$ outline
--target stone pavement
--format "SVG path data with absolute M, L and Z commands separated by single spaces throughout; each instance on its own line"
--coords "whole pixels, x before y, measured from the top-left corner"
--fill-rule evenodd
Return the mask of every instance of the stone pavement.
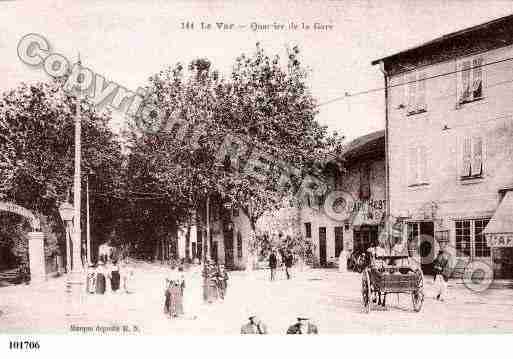
M 294 271 L 293 280 L 286 280 L 284 272 L 278 270 L 278 280 L 270 283 L 267 271 L 243 272 L 232 272 L 226 301 L 208 305 L 200 303 L 200 274 L 188 275 L 185 296 L 187 317 L 178 319 L 169 319 L 163 314 L 164 280 L 170 272 L 164 267 L 149 264 L 138 267 L 134 281 L 134 293 L 85 296 L 83 315 L 76 318 L 65 317 L 66 307 L 65 278 L 52 279 L 40 285 L 0 287 L 0 333 L 24 333 L 71 334 L 84 333 L 70 330 L 71 325 L 82 328 L 93 328 L 89 333 L 98 334 L 98 325 L 107 334 L 123 334 L 188 335 L 203 334 L 208 335 L 237 334 L 250 313 L 258 314 L 267 325 L 271 334 L 283 334 L 298 314 L 309 316 L 318 326 L 321 334 L 357 333 L 362 334 L 451 333 L 513 333 L 513 290 L 505 285 L 499 285 L 483 293 L 471 292 L 457 281 L 451 281 L 449 288 L 449 299 L 445 302 L 439 302 L 433 299 L 434 294 L 432 277 L 425 278 L 426 298 L 421 313 L 413 312 L 410 296 L 404 295 L 391 295 L 387 298 L 388 310 L 374 310 L 367 314 L 361 312 L 361 273 L 339 273 L 334 270 L 309 270 L 302 272 Z M 127 332 L 123 333 L 123 325 L 127 328 Z

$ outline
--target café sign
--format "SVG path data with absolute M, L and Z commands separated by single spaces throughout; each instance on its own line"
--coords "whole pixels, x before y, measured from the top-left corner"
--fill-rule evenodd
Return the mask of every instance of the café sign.
M 489 247 L 513 247 L 513 233 L 495 233 L 491 234 L 486 234 L 487 243 Z

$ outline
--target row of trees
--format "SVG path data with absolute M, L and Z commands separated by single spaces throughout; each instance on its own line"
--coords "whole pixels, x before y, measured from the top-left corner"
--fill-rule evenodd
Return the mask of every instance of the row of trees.
M 126 151 L 122 151 L 119 140 L 109 127 L 110 113 L 97 111 L 87 100 L 82 100 L 83 124 L 83 173 L 88 174 L 92 201 L 93 238 L 112 239 L 114 243 L 137 248 L 137 252 L 151 254 L 179 225 L 190 224 L 194 217 L 204 220 L 205 205 L 209 197 L 222 208 L 239 207 L 248 217 L 254 230 L 257 221 L 265 212 L 279 207 L 283 199 L 297 192 L 307 175 L 320 176 L 325 169 L 325 159 L 341 150 L 342 136 L 331 134 L 315 121 L 317 103 L 307 87 L 307 72 L 301 62 L 299 48 L 288 49 L 284 61 L 278 55 L 269 56 L 259 44 L 250 56 L 242 54 L 235 60 L 231 74 L 224 78 L 207 59 L 196 59 L 186 67 L 180 63 L 167 68 L 150 77 L 146 87 L 145 104 L 155 111 L 139 113 L 130 120 L 128 130 L 123 134 Z M 25 85 L 3 94 L 0 105 L 0 197 L 18 203 L 47 217 L 59 234 L 58 204 L 67 198 L 72 184 L 73 160 L 73 118 L 77 101 L 56 83 Z M 228 135 L 240 142 L 238 152 L 223 151 Z M 284 183 L 284 164 L 293 164 L 294 172 Z M 269 170 L 255 169 L 257 163 L 265 163 Z

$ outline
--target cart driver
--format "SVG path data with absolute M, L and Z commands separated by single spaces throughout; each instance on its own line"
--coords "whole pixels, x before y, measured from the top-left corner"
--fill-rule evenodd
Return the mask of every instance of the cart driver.
M 371 263 L 378 264 L 382 264 L 382 260 L 377 257 L 382 257 L 387 255 L 386 250 L 380 245 L 379 241 L 375 240 L 372 247 L 371 247 L 366 251 L 370 254 L 371 262 Z

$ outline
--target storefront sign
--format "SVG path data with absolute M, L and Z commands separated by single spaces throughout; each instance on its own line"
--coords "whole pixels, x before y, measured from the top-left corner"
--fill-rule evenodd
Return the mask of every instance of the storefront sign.
M 488 234 L 486 235 L 487 243 L 489 247 L 513 247 L 513 233 L 498 233 L 496 234 Z

